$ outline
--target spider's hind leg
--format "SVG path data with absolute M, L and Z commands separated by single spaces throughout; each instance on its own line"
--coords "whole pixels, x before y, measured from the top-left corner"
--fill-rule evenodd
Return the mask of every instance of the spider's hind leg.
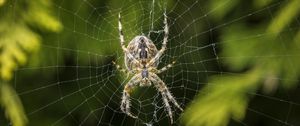
M 164 82 L 155 74 L 151 74 L 151 77 L 150 78 L 153 83 L 157 89 L 161 92 L 162 97 L 165 104 L 165 106 L 168 112 L 169 117 L 171 121 L 172 124 L 173 122 L 173 114 L 169 103 L 169 99 L 178 109 L 180 109 L 182 112 L 183 110 L 172 95 L 169 91 Z
M 136 85 L 138 83 L 141 81 L 141 75 L 135 75 L 125 86 L 123 92 L 123 94 L 120 109 L 121 107 L 121 110 L 129 116 L 133 118 L 137 118 L 137 116 L 135 116 L 131 113 L 130 108 L 131 105 L 130 100 L 130 94 L 133 89 Z

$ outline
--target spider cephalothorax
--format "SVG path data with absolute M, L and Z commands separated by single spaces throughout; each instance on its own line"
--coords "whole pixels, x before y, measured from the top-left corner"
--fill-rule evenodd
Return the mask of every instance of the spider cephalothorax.
M 144 36 L 137 36 L 129 42 L 127 48 L 124 43 L 124 36 L 122 30 L 121 17 L 119 13 L 119 31 L 121 46 L 125 54 L 125 65 L 127 69 L 121 69 L 119 65 L 116 67 L 122 70 L 120 71 L 127 72 L 134 74 L 133 76 L 125 86 L 124 88 L 121 105 L 121 110 L 131 117 L 136 118 L 130 111 L 130 94 L 133 88 L 137 86 L 150 86 L 152 83 L 161 94 L 164 103 L 172 124 L 173 120 L 172 114 L 173 115 L 169 102 L 172 102 L 177 108 L 182 109 L 170 92 L 163 81 L 156 75 L 165 71 L 172 66 L 175 62 L 164 67 L 158 70 L 157 67 L 159 63 L 159 59 L 166 49 L 166 46 L 168 38 L 168 30 L 167 17 L 164 13 L 164 23 L 165 25 L 164 30 L 165 34 L 161 49 L 157 50 L 156 46 L 154 44 L 148 37 Z

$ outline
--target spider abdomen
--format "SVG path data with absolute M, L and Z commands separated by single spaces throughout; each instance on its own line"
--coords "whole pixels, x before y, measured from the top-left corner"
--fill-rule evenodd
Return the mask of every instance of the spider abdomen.
M 158 52 L 156 47 L 152 41 L 145 36 L 137 36 L 132 40 L 130 41 L 127 47 L 128 50 L 133 57 L 141 63 L 143 67 L 153 58 L 154 58 L 157 53 Z M 128 70 L 132 70 L 136 68 L 141 66 L 135 66 L 134 62 L 125 54 L 125 66 L 126 66 Z M 159 62 L 155 62 L 151 67 L 157 67 L 158 63 Z M 141 69 L 143 69 L 142 67 Z

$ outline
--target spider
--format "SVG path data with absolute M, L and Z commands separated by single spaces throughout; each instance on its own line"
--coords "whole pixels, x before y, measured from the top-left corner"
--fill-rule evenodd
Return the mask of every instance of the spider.
M 164 13 L 164 36 L 162 46 L 160 50 L 158 50 L 152 41 L 147 37 L 143 35 L 134 37 L 129 43 L 127 47 L 125 46 L 124 42 L 124 37 L 122 29 L 121 16 L 119 12 L 118 18 L 118 22 L 119 28 L 118 26 L 121 47 L 125 55 L 125 65 L 127 69 L 122 68 L 114 62 L 113 62 L 119 70 L 123 72 L 128 73 L 134 74 L 133 76 L 124 87 L 122 99 L 120 108 L 124 113 L 133 118 L 137 118 L 137 116 L 133 115 L 130 110 L 131 103 L 130 102 L 130 94 L 135 86 L 151 86 L 152 83 L 161 94 L 164 104 L 172 125 L 173 121 L 173 115 L 170 104 L 171 101 L 178 109 L 183 110 L 172 95 L 164 82 L 156 75 L 161 73 L 172 67 L 175 61 L 162 68 L 158 70 L 157 67 L 159 63 L 160 58 L 166 49 L 166 45 L 168 40 L 169 27 L 168 26 L 166 13 Z

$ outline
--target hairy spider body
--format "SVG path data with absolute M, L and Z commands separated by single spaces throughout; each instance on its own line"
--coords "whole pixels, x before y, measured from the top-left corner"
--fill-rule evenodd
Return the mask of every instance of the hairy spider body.
M 159 63 L 159 59 L 166 49 L 167 40 L 168 36 L 168 30 L 167 17 L 164 13 L 164 23 L 165 25 L 164 30 L 165 34 L 162 45 L 162 49 L 158 50 L 152 41 L 148 37 L 144 36 L 137 36 L 129 42 L 127 48 L 124 43 L 124 37 L 122 29 L 121 17 L 119 13 L 119 33 L 121 46 L 125 55 L 125 65 L 127 69 L 122 69 L 118 64 L 117 66 L 121 71 L 130 73 L 134 74 L 133 76 L 124 87 L 121 105 L 121 110 L 128 115 L 134 118 L 138 118 L 130 112 L 130 94 L 133 88 L 137 86 L 151 86 L 152 83 L 160 93 L 171 121 L 173 124 L 173 114 L 169 102 L 172 102 L 176 107 L 182 111 L 182 109 L 170 92 L 165 84 L 165 83 L 156 75 L 165 71 L 172 66 L 175 62 L 164 67 L 158 70 L 157 67 Z
M 128 70 L 139 71 L 141 74 L 142 82 L 141 80 L 140 86 L 150 86 L 151 84 L 149 78 L 148 80 L 149 72 L 150 68 L 155 68 L 158 66 L 158 62 L 154 63 L 149 66 L 146 66 L 147 64 L 157 53 L 158 52 L 156 47 L 152 41 L 145 36 L 137 36 L 131 41 L 130 41 L 127 47 L 127 48 L 129 52 L 140 64 L 136 64 L 133 62 L 132 61 L 126 53 L 125 56 L 125 65 Z

